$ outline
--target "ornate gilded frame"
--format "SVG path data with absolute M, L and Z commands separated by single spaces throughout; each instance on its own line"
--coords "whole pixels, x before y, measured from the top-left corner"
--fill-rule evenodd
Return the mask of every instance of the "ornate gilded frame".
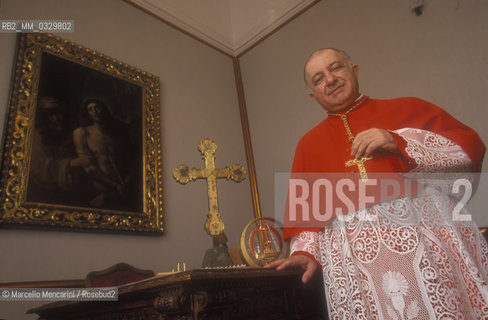
M 17 49 L 5 123 L 2 150 L 0 197 L 0 226 L 17 226 L 48 228 L 59 228 L 75 230 L 104 231 L 163 232 L 162 195 L 162 171 L 160 133 L 159 78 L 102 54 L 71 42 L 49 34 L 29 33 L 19 35 L 17 41 Z M 39 82 L 43 57 L 57 57 L 74 64 L 73 70 L 80 70 L 118 81 L 138 92 L 136 106 L 139 117 L 135 123 L 141 124 L 135 130 L 139 138 L 137 158 L 138 164 L 136 172 L 138 188 L 138 193 L 142 199 L 138 200 L 137 210 L 112 209 L 108 207 L 92 207 L 88 204 L 81 206 L 39 201 L 28 200 L 28 187 L 30 168 L 40 160 L 31 158 L 38 105 Z

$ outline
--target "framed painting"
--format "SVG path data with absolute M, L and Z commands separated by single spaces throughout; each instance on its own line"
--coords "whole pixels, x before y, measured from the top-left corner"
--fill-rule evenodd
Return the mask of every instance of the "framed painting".
M 162 185 L 159 102 L 159 78 L 97 52 L 49 34 L 29 33 L 18 35 L 16 57 L 9 96 L 2 147 L 0 209 L 0 226 L 15 226 L 145 232 L 163 232 Z

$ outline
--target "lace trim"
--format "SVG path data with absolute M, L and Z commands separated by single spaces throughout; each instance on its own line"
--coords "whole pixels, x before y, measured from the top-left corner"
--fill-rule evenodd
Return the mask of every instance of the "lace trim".
M 360 212 L 347 213 L 347 221 L 336 219 L 319 233 L 319 239 L 324 281 L 328 300 L 331 319 L 465 319 L 482 319 L 488 312 L 488 266 L 486 262 L 487 245 L 475 225 L 464 223 L 457 225 L 449 224 L 443 215 L 444 208 L 437 204 L 438 194 L 433 189 L 433 193 L 414 199 L 400 199 L 371 208 L 368 213 L 373 219 L 359 221 Z M 419 221 L 413 225 L 405 225 L 398 221 L 414 217 L 409 221 Z
M 466 153 L 462 149 L 462 148 L 450 140 L 437 134 L 427 131 L 419 129 L 406 128 L 394 131 L 407 141 L 407 146 L 404 151 L 416 161 L 417 167 L 411 172 L 457 172 L 468 171 L 471 167 L 471 161 Z
M 290 254 L 299 251 L 305 252 L 313 256 L 316 261 L 320 263 L 320 254 L 318 244 L 318 232 L 313 232 L 305 231 L 296 236 L 292 237 L 290 243 Z

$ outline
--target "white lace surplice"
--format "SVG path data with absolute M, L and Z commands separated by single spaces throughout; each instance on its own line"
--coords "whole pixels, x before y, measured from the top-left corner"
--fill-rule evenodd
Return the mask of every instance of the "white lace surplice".
M 330 318 L 339 320 L 346 319 L 468 319 L 488 319 L 488 247 L 475 224 L 471 222 L 454 222 L 443 215 L 453 210 L 446 210 L 439 200 L 442 191 L 429 187 L 421 196 L 409 198 L 403 198 L 375 205 L 366 209 L 369 221 L 359 218 L 364 212 L 357 211 L 335 219 L 320 232 L 303 232 L 290 240 L 292 253 L 306 252 L 317 260 L 323 268 L 323 275 Z M 417 129 L 402 129 L 395 132 L 407 141 L 406 153 L 418 163 L 414 171 L 420 172 L 465 171 L 470 169 L 470 159 L 459 146 L 437 134 Z

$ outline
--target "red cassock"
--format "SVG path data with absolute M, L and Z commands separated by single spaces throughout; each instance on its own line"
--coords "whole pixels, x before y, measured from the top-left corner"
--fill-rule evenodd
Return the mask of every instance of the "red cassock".
M 475 131 L 457 120 L 445 111 L 432 103 L 413 97 L 384 100 L 364 98 L 364 102 L 347 114 L 347 120 L 351 131 L 355 135 L 365 130 L 373 128 L 383 129 L 391 131 L 407 128 L 421 129 L 441 135 L 459 145 L 469 157 L 473 166 L 472 170 L 476 172 L 480 171 L 485 151 L 485 147 L 481 139 Z M 350 155 L 351 147 L 343 120 L 338 116 L 329 116 L 302 137 L 297 146 L 291 174 L 310 173 L 359 173 L 358 166 L 346 167 L 345 163 L 354 158 Z M 405 151 L 407 142 L 396 133 L 391 132 L 401 154 L 395 154 L 387 152 L 375 152 L 372 159 L 363 163 L 368 173 L 390 173 L 407 172 L 415 169 L 416 163 Z M 319 231 L 324 227 L 295 227 L 285 222 L 284 237 L 289 238 L 303 231 Z M 333 217 L 323 225 L 331 221 Z

